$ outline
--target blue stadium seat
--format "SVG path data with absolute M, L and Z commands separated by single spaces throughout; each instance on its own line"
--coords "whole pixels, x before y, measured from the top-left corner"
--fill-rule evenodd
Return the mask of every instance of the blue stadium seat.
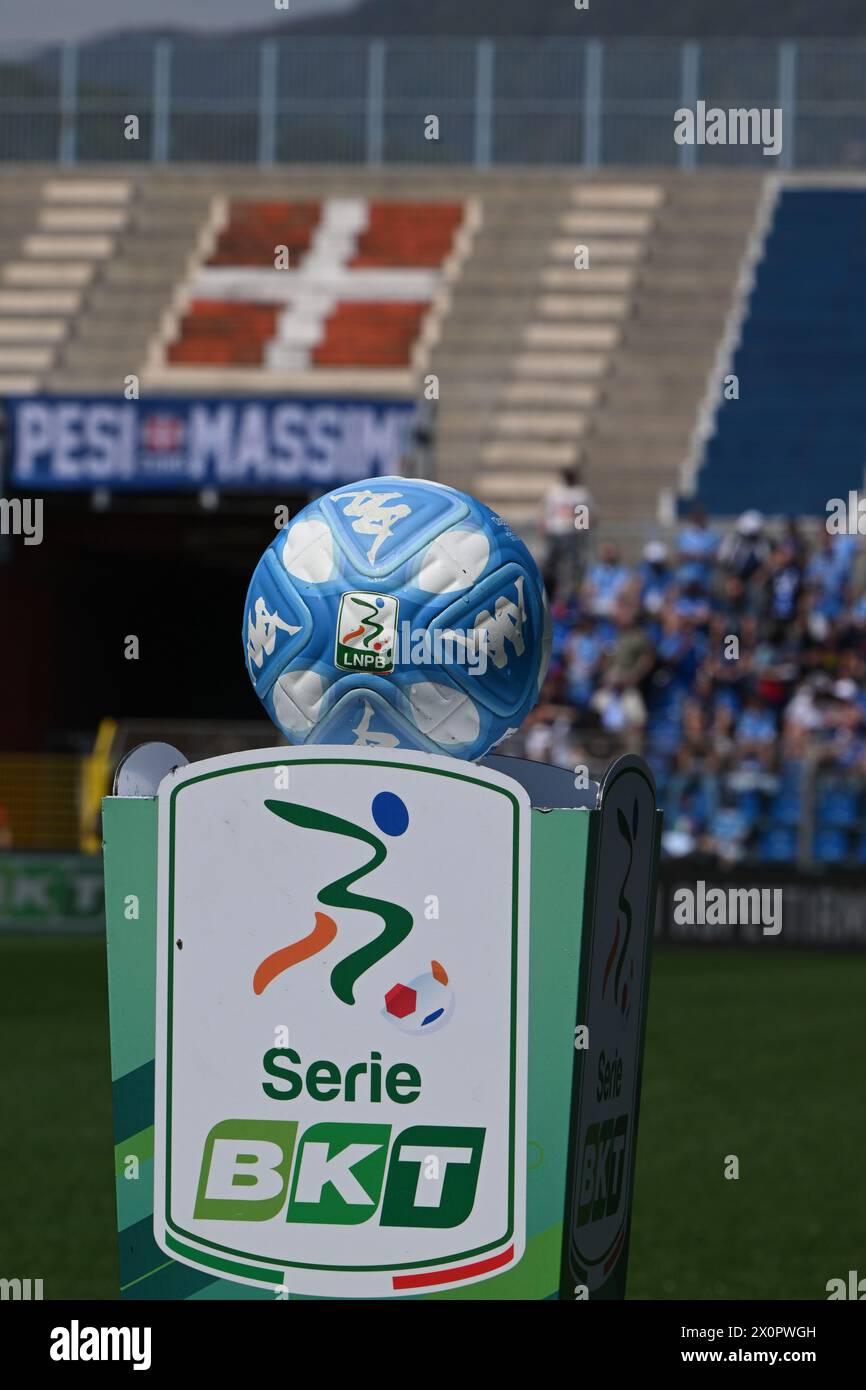
M 819 794 L 816 806 L 816 823 L 822 826 L 829 826 L 847 828 L 855 824 L 858 818 L 858 801 L 857 792 L 846 784 L 836 784 Z
M 774 826 L 763 833 L 758 842 L 757 849 L 757 858 L 772 862 L 783 863 L 795 861 L 797 852 L 797 837 L 794 828 L 782 826 Z
M 861 487 L 863 474 L 863 442 L 866 437 L 866 335 L 866 189 L 802 187 L 785 189 L 779 197 L 732 367 L 741 384 L 740 400 L 722 401 L 698 474 L 697 499 L 711 514 L 728 515 L 753 507 L 774 515 L 783 497 L 786 513 L 824 515 L 827 499 Z
M 724 808 L 716 813 L 711 822 L 711 830 L 714 837 L 719 843 L 741 843 L 747 839 L 753 826 L 753 820 L 738 808 Z
M 835 827 L 821 827 L 816 831 L 813 842 L 813 856 L 816 861 L 823 863 L 839 863 L 845 861 L 848 857 L 848 837 L 843 831 Z
M 760 818 L 762 808 L 761 801 L 761 794 L 756 790 L 750 790 L 739 793 L 736 803 L 736 807 L 739 812 L 751 826 Z
M 798 793 L 782 788 L 773 799 L 770 806 L 770 820 L 774 825 L 794 827 L 798 825 L 802 816 L 802 802 Z

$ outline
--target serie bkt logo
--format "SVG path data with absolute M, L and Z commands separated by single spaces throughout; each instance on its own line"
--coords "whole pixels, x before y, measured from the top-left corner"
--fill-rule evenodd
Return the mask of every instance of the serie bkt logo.
M 345 751 L 281 750 L 249 766 L 238 757 L 216 774 L 186 770 L 161 790 L 161 827 L 174 870 L 163 881 L 156 1139 L 154 1234 L 166 1255 L 222 1277 L 317 1297 L 388 1297 L 471 1284 L 505 1272 L 520 1261 L 525 1247 L 526 931 L 525 801 L 490 772 L 416 754 L 345 756 Z M 425 915 L 422 889 L 446 894 L 448 913 Z M 362 629 L 381 633 L 396 620 L 396 602 Z M 274 769 L 288 769 L 292 797 L 274 797 Z M 349 650 L 364 650 L 362 636 L 344 624 Z M 428 863 L 433 839 L 448 873 Z M 478 874 L 477 863 L 497 863 L 496 874 Z
M 484 1128 L 419 1125 L 401 1130 L 391 1144 L 391 1124 L 324 1122 L 311 1125 L 300 1135 L 298 1121 L 224 1121 L 213 1127 L 206 1140 L 195 1210 L 196 1219 L 263 1221 L 283 1215 L 286 1223 L 355 1225 L 368 1221 L 379 1211 L 378 1224 L 385 1227 L 452 1228 L 465 1222 L 473 1210 L 485 1135 Z

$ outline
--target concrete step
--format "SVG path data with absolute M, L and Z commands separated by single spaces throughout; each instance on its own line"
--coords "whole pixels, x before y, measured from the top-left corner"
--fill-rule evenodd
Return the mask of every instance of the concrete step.
M 485 465 L 525 468 L 536 466 L 558 469 L 570 466 L 578 461 L 579 451 L 577 445 L 567 442 L 557 442 L 502 441 L 489 443 L 481 447 L 480 462 Z
M 127 223 L 127 212 L 125 208 L 61 207 L 43 207 L 38 214 L 37 227 L 40 232 L 49 233 L 112 234 L 123 230 Z
M 453 324 L 446 319 L 438 347 L 439 351 L 461 353 L 469 350 L 479 353 L 501 354 L 506 351 L 518 352 L 527 348 L 565 352 L 569 351 L 610 352 L 619 340 L 619 328 L 607 325 L 578 325 L 523 321 L 510 332 L 504 331 L 499 323 L 481 320 L 473 323 Z
M 210 199 L 192 201 L 188 204 L 167 208 L 145 202 L 137 205 L 129 214 L 129 228 L 138 235 L 155 233 L 161 237 L 166 236 L 179 240 L 187 237 L 192 247 L 209 213 Z
M 591 238 L 602 237 L 619 237 L 641 239 L 649 236 L 654 224 L 653 217 L 645 213 L 581 210 L 566 213 L 558 219 L 557 230 L 580 241 L 587 241 Z
M 98 204 L 105 205 L 126 204 L 129 200 L 133 190 L 131 182 L 125 179 L 104 178 L 81 178 L 73 175 L 62 179 L 49 179 L 41 187 L 42 196 L 46 201 L 57 203 Z
M 592 441 L 596 444 L 604 444 L 611 447 L 630 446 L 636 435 L 640 442 L 666 444 L 688 438 L 694 424 L 694 412 L 687 408 L 670 415 L 643 413 L 639 417 L 614 408 L 594 415 L 592 426 Z
M 627 297 L 598 294 L 544 294 L 538 298 L 535 307 L 536 316 L 562 320 L 621 321 L 629 314 L 630 302 Z
M 639 317 L 629 321 L 623 335 L 623 347 L 631 353 L 652 357 L 660 357 L 670 350 L 673 357 L 685 356 L 689 360 L 693 354 L 711 360 L 715 354 L 718 343 L 708 339 L 706 331 L 686 325 L 644 323 Z
M 571 191 L 571 202 L 582 208 L 654 209 L 659 207 L 664 202 L 666 194 L 662 187 L 652 184 L 620 184 L 595 183 L 586 185 L 579 185 Z
M 32 344 L 40 343 L 44 344 L 60 342 L 65 336 L 67 329 L 65 322 L 55 319 L 33 317 L 25 319 L 0 316 L 0 342 L 7 344 L 13 343 Z
M 600 266 L 593 260 L 588 268 L 576 269 L 573 264 L 566 267 L 546 267 L 541 270 L 539 278 L 542 287 L 546 290 L 560 292 L 572 292 L 590 297 L 610 292 L 627 292 L 633 289 L 638 279 L 634 268 L 622 266 Z
M 732 289 L 725 293 L 709 294 L 696 302 L 696 294 L 688 295 L 673 293 L 669 295 L 639 292 L 634 295 L 631 323 L 657 324 L 666 331 L 670 328 L 679 335 L 680 331 L 686 334 L 692 322 L 701 333 L 712 335 L 720 333 L 731 305 L 733 293 Z M 691 317 L 688 316 L 688 308 L 691 301 Z
M 114 321 L 119 319 L 123 321 L 149 322 L 155 330 L 160 314 L 171 305 L 172 287 L 168 284 L 160 295 L 153 286 L 144 285 L 140 286 L 106 286 L 100 285 L 93 288 L 87 298 L 86 309 L 88 316 L 101 321 Z
M 589 418 L 585 412 L 555 410 L 545 408 L 534 412 L 511 410 L 504 411 L 496 417 L 495 428 L 497 434 L 523 437 L 532 439 L 560 437 L 566 439 L 578 438 L 586 434 L 589 424 Z
M 470 480 L 478 477 L 483 469 L 496 469 L 509 473 L 533 473 L 539 469 L 558 472 L 581 461 L 581 451 L 577 445 L 541 445 L 529 441 L 516 445 L 459 441 L 441 443 L 437 442 L 435 451 L 437 460 L 437 477 L 443 476 L 443 470 L 454 476 L 460 476 Z
M 694 394 L 703 388 L 705 377 L 696 372 L 686 380 L 677 377 L 676 383 L 664 382 L 660 384 L 624 381 L 614 376 L 607 380 L 604 398 L 605 408 L 628 415 L 640 413 L 665 415 L 677 411 L 692 412 Z
M 529 351 L 520 351 L 515 355 L 506 344 L 499 344 L 499 350 L 471 356 L 464 355 L 462 341 L 455 345 L 454 352 L 445 352 L 440 345 L 432 356 L 430 368 L 439 378 L 442 398 L 456 383 L 492 394 L 514 380 L 562 382 L 596 382 L 608 373 L 610 359 L 608 354 Z
M 177 281 L 177 272 L 174 265 L 167 265 L 157 259 L 139 264 L 123 256 L 106 264 L 100 271 L 100 281 L 107 285 L 174 286 Z
M 33 233 L 24 238 L 21 249 L 23 256 L 53 260 L 62 259 L 91 260 L 95 261 L 106 259 L 115 252 L 115 243 L 113 237 L 102 234 L 72 235 Z
M 591 409 L 597 404 L 601 397 L 599 390 L 593 386 L 580 383 L 570 383 L 564 384 L 545 381 L 521 380 L 510 383 L 502 389 L 501 402 L 510 406 L 533 406 L 549 408 L 569 407 Z
M 78 291 L 54 291 L 6 289 L 0 288 L 0 313 L 28 316 L 52 315 L 56 317 L 62 315 L 72 315 L 80 308 L 81 296 Z
M 552 382 L 541 379 L 512 379 L 510 374 L 504 379 L 462 377 L 458 374 L 445 380 L 440 376 L 440 397 L 438 411 L 440 418 L 455 411 L 463 413 L 491 413 L 510 406 L 536 408 L 591 409 L 602 398 L 598 385 L 581 381 Z
M 173 268 L 185 266 L 193 249 L 187 237 L 175 235 L 169 232 L 162 236 L 155 232 L 143 235 L 134 230 L 123 236 L 118 246 L 117 254 L 128 262 L 133 262 L 143 265 L 158 263 L 169 265 Z
M 17 396 L 30 396 L 36 394 L 39 389 L 39 377 L 32 375 L 26 375 L 15 371 L 11 372 L 1 371 L 0 376 L 0 396 L 12 397 Z
M 596 381 L 605 376 L 609 369 L 610 359 L 608 354 L 585 352 L 561 352 L 534 351 L 519 353 L 513 360 L 513 375 L 518 378 L 543 378 L 547 380 L 576 379 Z
M 507 436 L 530 440 L 541 439 L 557 440 L 579 438 L 587 431 L 588 416 L 581 412 L 540 409 L 535 412 L 505 410 L 495 407 L 484 411 L 467 412 L 459 411 L 441 412 L 436 425 L 437 438 L 443 442 L 455 439 L 483 435 L 494 437 Z
M 0 373 L 34 371 L 44 371 L 50 368 L 54 359 L 54 349 L 50 347 L 24 347 L 19 346 L 12 348 L 0 347 Z
M 7 286 L 19 288 L 30 287 L 41 290 L 85 287 L 94 276 L 94 266 L 92 262 L 11 261 L 5 264 L 0 271 L 0 282 Z
M 648 247 L 642 269 L 643 274 L 653 273 L 656 267 L 667 270 L 687 270 L 699 272 L 705 266 L 711 276 L 734 273 L 741 262 L 744 245 L 744 238 L 734 238 L 704 246 L 697 242 L 679 240 L 666 242 L 658 238 L 652 240 Z
M 500 294 L 480 295 L 466 292 L 462 285 L 461 290 L 455 295 L 447 321 L 449 327 L 477 323 L 481 317 L 502 323 L 511 320 L 519 327 L 534 318 L 572 319 L 582 321 L 620 321 L 628 311 L 629 299 L 621 295 L 562 293 L 525 293 L 522 289 L 506 297 Z
M 478 489 L 480 496 L 485 500 L 492 497 L 501 502 L 517 501 L 529 504 L 534 503 L 538 509 L 545 490 L 561 481 L 559 470 L 539 470 L 530 474 L 508 473 L 485 469 L 479 476 Z
M 137 371 L 140 364 L 141 353 L 131 345 L 119 344 L 92 343 L 75 339 L 63 345 L 58 358 L 58 364 L 66 371 L 72 370 L 82 375 L 99 374 L 120 382 L 128 373 Z
M 628 265 L 639 262 L 646 252 L 647 242 L 641 239 L 619 239 L 600 237 L 595 237 L 589 245 L 588 267 L 578 272 L 582 274 L 591 273 L 592 268 L 601 266 L 618 265 Z M 579 238 L 565 238 L 557 237 L 549 242 L 545 247 L 537 247 L 535 255 L 537 260 L 539 252 L 550 262 L 569 262 L 574 268 L 575 254 L 575 247 L 581 243 Z
M 67 364 L 59 363 L 51 370 L 51 389 L 59 394 L 78 395 L 116 395 L 120 400 L 125 387 L 125 378 L 130 372 L 118 369 L 116 361 L 111 367 L 103 366 L 87 367 L 73 361 Z M 135 372 L 135 365 L 129 371 Z
M 632 467 L 640 474 L 648 474 L 655 466 L 661 475 L 668 466 L 673 470 L 678 468 L 684 456 L 686 439 L 678 446 L 676 442 L 636 437 L 630 441 L 623 438 L 615 442 L 600 440 L 587 442 L 584 455 L 588 469 L 596 466 L 603 459 L 605 469 L 610 470 L 610 476 L 614 476 L 614 470 L 622 482 L 624 475 L 629 473 Z
M 707 266 L 688 269 L 662 268 L 650 258 L 641 273 L 638 293 L 642 294 L 678 296 L 709 295 L 715 297 L 730 297 L 732 286 L 730 271 L 719 272 Z
M 565 348 L 606 350 L 610 351 L 615 348 L 620 339 L 619 329 L 603 325 L 581 326 L 535 323 L 527 326 L 522 336 L 522 341 L 526 346 L 547 349 Z

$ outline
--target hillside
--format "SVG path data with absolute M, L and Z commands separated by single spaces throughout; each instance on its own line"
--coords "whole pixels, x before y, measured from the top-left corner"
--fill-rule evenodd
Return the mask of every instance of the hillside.
M 565 0 L 453 0 L 364 0 L 356 9 L 330 18 L 293 23 L 291 32 L 327 35 L 451 35 L 533 37 L 639 36 L 717 38 L 748 37 L 866 37 L 866 5 L 857 0 L 745 0 L 727 0 L 723 6 L 708 0 L 589 0 L 589 10 L 578 12 Z

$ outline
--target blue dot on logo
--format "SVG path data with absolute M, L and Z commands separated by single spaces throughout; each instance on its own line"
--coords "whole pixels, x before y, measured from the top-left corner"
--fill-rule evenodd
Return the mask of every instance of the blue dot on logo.
M 384 599 L 379 596 L 376 600 L 376 606 L 381 609 L 384 605 Z
M 408 811 L 403 801 L 396 795 L 390 792 L 380 792 L 374 798 L 372 804 L 372 815 L 377 826 L 382 832 L 391 836 L 400 836 L 406 831 L 409 821 Z

